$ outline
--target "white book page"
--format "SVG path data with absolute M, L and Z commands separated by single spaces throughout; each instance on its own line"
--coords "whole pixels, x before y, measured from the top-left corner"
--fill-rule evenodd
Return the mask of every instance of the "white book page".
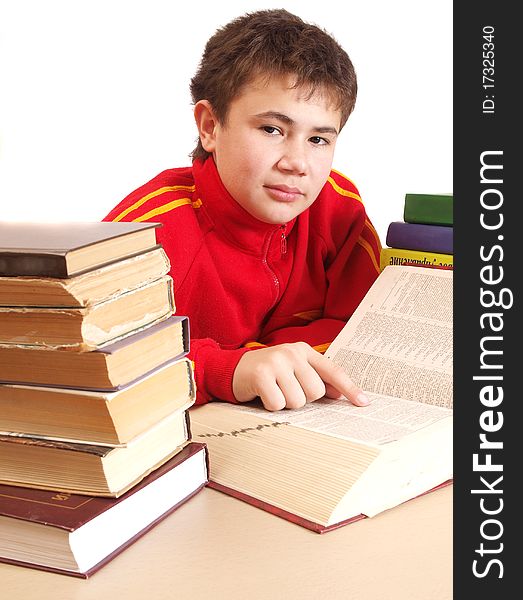
M 445 408 L 369 393 L 371 403 L 364 407 L 353 406 L 348 400 L 336 400 L 325 398 L 306 404 L 303 408 L 273 412 L 252 406 L 242 406 L 236 407 L 271 421 L 285 423 L 301 428 L 363 443 L 381 445 L 398 439 L 452 415 L 452 411 Z
M 391 266 L 385 268 L 344 328 L 330 346 L 325 355 L 342 366 L 352 379 L 365 391 L 449 409 L 453 407 L 452 388 L 453 339 L 452 302 L 453 271 L 449 270 Z

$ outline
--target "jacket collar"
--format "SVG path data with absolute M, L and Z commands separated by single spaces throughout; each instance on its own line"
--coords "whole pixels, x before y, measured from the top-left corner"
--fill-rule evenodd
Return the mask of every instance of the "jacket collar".
M 224 234 L 232 243 L 254 254 L 262 254 L 265 248 L 271 236 L 278 240 L 282 235 L 272 235 L 282 230 L 288 236 L 297 219 L 295 218 L 284 226 L 265 223 L 250 215 L 243 207 L 238 204 L 223 185 L 215 164 L 214 160 L 211 156 L 203 162 L 196 159 L 193 164 L 193 169 L 197 198 L 201 200 L 203 205 L 215 228 L 220 234 Z

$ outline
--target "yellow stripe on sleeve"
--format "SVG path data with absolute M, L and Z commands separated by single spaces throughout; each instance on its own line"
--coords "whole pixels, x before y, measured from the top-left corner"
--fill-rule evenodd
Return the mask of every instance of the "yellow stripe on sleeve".
M 352 180 L 343 173 L 333 168 L 331 168 L 331 171 L 335 173 L 348 181 L 353 185 L 356 187 L 357 187 L 353 180 Z
M 379 248 L 381 248 L 381 242 L 378 234 L 376 230 L 372 224 L 367 218 L 365 221 L 365 225 L 367 226 L 374 236 L 377 242 Z
M 313 309 L 315 310 L 306 311 L 298 313 L 293 314 L 293 316 L 302 319 L 306 321 L 311 321 L 311 322 L 321 317 L 322 311 L 321 309 Z
M 129 214 L 129 213 L 138 208 L 148 201 L 158 196 L 167 192 L 173 191 L 186 190 L 184 191 L 194 192 L 195 188 L 195 185 L 189 186 L 178 185 L 176 186 L 166 186 L 158 189 L 148 194 L 137 201 L 114 218 L 113 221 L 119 221 Z M 142 216 L 135 221 L 144 220 Z
M 251 341 L 253 342 L 248 342 L 244 344 L 245 349 L 246 348 L 264 348 L 268 347 L 264 344 L 260 344 L 262 343 Z M 325 343 L 315 346 L 313 346 L 313 349 L 321 353 L 323 353 L 327 350 L 330 345 L 330 342 L 326 343 Z
M 357 194 L 348 191 L 341 187 L 334 181 L 332 177 L 329 177 L 328 180 L 336 191 L 341 195 L 348 197 L 351 197 L 358 200 L 363 204 L 361 197 Z M 378 246 L 382 246 L 377 232 L 370 221 L 366 218 L 365 223 L 373 234 L 376 239 Z M 334 169 L 330 169 L 335 173 L 339 175 L 354 185 L 354 182 L 342 173 Z
M 324 344 L 313 346 L 313 349 L 323 354 L 329 347 L 330 345 L 330 343 L 324 343 Z
M 344 189 L 337 184 L 332 177 L 329 177 L 327 181 L 330 183 L 336 192 L 343 196 L 352 198 L 357 200 L 362 203 L 363 203 L 361 197 L 357 194 Z
M 253 342 L 248 342 L 244 344 L 244 347 L 247 348 L 262 348 L 267 347 L 266 345 L 258 342 Z
M 189 198 L 183 198 L 166 204 L 158 207 L 133 220 L 139 222 L 145 221 L 152 218 L 170 211 L 180 206 L 193 203 Z
M 371 259 L 371 261 L 374 267 L 378 273 L 380 272 L 380 268 L 378 263 L 374 252 L 370 243 L 361 237 L 359 237 L 357 241 L 357 243 L 361 245 L 369 255 Z

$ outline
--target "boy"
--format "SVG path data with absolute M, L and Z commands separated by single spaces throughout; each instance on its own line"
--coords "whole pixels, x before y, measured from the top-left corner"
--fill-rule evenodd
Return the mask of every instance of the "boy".
M 199 405 L 214 398 L 243 403 L 259 397 L 268 411 L 299 407 L 326 395 L 336 398 L 346 397 L 357 406 L 369 401 L 339 367 L 322 355 L 362 299 L 379 272 L 380 241 L 368 219 L 354 183 L 331 168 L 337 136 L 354 108 L 357 88 L 355 72 L 348 56 L 330 35 L 284 10 L 264 10 L 243 15 L 217 31 L 208 41 L 198 69 L 190 84 L 199 138 L 191 167 L 166 170 L 128 196 L 109 213 L 105 220 L 156 221 L 164 224 L 156 232 L 172 263 L 177 313 L 189 315 L 191 330 L 191 357 L 194 361 Z

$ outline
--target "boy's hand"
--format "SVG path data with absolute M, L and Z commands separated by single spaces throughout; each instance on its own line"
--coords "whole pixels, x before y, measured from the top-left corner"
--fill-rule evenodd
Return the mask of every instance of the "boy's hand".
M 337 365 L 304 342 L 296 342 L 251 351 L 244 354 L 237 365 L 233 377 L 233 392 L 238 402 L 246 402 L 260 397 L 266 410 L 275 411 L 285 408 L 299 408 L 307 402 L 311 402 L 326 396 L 333 398 L 347 397 L 354 405 L 363 406 L 368 404 L 368 400 L 359 387 L 354 384 L 341 367 Z

